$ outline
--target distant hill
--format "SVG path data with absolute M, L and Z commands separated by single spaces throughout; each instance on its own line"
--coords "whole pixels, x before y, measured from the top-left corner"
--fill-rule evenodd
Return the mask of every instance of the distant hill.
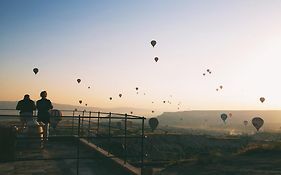
M 269 127 L 272 128 L 280 129 L 281 123 L 281 110 L 244 110 L 238 111 L 240 110 L 231 111 L 209 110 L 203 111 L 194 111 L 172 112 L 164 112 L 162 115 L 158 116 L 159 122 L 162 126 L 168 125 L 171 126 L 197 127 L 201 127 L 205 126 L 212 127 L 224 126 L 224 124 L 220 117 L 221 114 L 224 113 L 228 114 L 228 117 L 226 121 L 226 126 L 240 127 L 240 128 L 244 126 L 242 121 L 246 120 L 250 123 L 248 124 L 251 125 L 251 121 L 253 117 L 257 117 L 258 116 L 263 118 L 265 122 L 264 125 L 265 128 Z M 229 116 L 229 113 L 231 113 L 232 117 Z
M 151 114 L 151 110 L 139 108 L 122 107 L 118 108 L 109 108 L 91 107 L 84 107 L 73 105 L 63 104 L 53 103 L 53 105 L 55 109 L 66 110 L 72 110 L 77 109 L 83 111 L 81 110 L 94 111 L 109 112 L 122 113 L 126 113 L 130 114 L 131 110 L 135 115 L 142 115 L 144 116 L 149 115 Z M 15 109 L 17 104 L 17 102 L 15 101 L 0 101 L 0 109 L 10 109 Z M 1 110 L 0 110 L 0 114 L 2 113 Z

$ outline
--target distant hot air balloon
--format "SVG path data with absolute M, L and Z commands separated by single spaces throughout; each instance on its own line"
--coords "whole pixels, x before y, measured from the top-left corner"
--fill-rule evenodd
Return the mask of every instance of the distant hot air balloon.
M 227 118 L 227 114 L 223 113 L 222 115 L 221 113 L 221 119 L 223 120 L 224 124 Z
M 120 99 L 122 96 L 122 94 L 119 94 Z
M 111 100 L 112 100 L 112 97 L 108 98 Z
M 204 76 L 207 74 L 203 73 L 203 77 Z
M 152 110 L 152 113 L 154 113 L 154 110 Z
M 156 129 L 159 123 L 158 119 L 156 118 L 150 118 L 149 121 L 149 125 L 153 132 L 155 129 Z
M 90 86 L 88 86 L 88 89 L 90 89 Z
M 209 75 L 210 74 L 213 72 L 209 71 Z
M 138 91 L 139 88 L 138 87 L 134 88 Z
M 259 117 L 256 117 L 252 119 L 252 123 L 253 125 L 257 130 L 258 132 L 259 130 L 263 125 L 264 124 L 264 120 L 263 119 Z
M 223 89 L 223 87 L 224 86 L 220 85 L 220 89 Z
M 33 71 L 36 75 L 37 74 L 39 70 L 38 68 L 34 68 Z
M 154 103 L 153 100 L 152 103 Z
M 157 57 L 154 58 L 155 62 L 158 62 L 159 58 Z
M 74 111 L 77 111 L 77 108 L 75 108 Z
M 132 110 L 130 113 L 131 114 L 133 114 Z
M 207 72 L 210 72 L 210 69 L 207 69 Z
M 80 105 L 82 102 L 82 100 L 79 100 Z
M 154 40 L 153 41 L 152 39 L 151 44 L 153 47 L 155 46 L 157 42 Z
M 263 103 L 265 100 L 265 98 L 264 97 L 260 97 L 260 101 Z
M 166 103 L 166 101 L 163 101 L 163 103 Z
M 87 106 L 87 104 L 84 105 Z
M 246 126 L 248 125 L 248 121 L 246 120 L 242 123 Z
M 81 79 L 77 79 L 77 82 L 80 83 L 81 81 Z
M 217 87 L 216 91 L 220 90 L 218 89 Z

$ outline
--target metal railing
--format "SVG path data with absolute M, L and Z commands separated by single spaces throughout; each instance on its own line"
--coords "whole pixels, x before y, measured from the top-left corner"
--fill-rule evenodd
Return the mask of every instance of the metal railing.
M 77 139 L 76 146 L 76 156 L 71 157 L 67 156 L 63 156 L 46 158 L 16 158 L 15 161 L 40 160 L 53 160 L 76 159 L 76 173 L 79 174 L 80 159 L 95 159 L 95 157 L 87 156 L 81 156 L 81 147 L 80 149 L 81 140 L 85 140 L 89 143 L 96 145 L 97 148 L 105 151 L 111 156 L 105 156 L 108 158 L 118 158 L 122 160 L 124 164 L 129 163 L 137 165 L 142 169 L 144 164 L 144 123 L 145 117 L 133 115 L 107 112 L 82 111 L 74 110 L 60 110 L 63 114 L 57 128 L 50 129 L 49 140 L 63 140 L 73 138 Z M 7 123 L 10 125 L 14 125 L 20 128 L 19 116 L 17 111 L 13 109 L 0 109 L 0 124 Z M 28 136 L 23 137 L 17 137 L 18 140 L 25 139 L 23 140 L 36 139 Z M 34 111 L 34 118 L 36 118 L 37 111 Z M 22 134 L 20 131 L 18 135 Z M 140 148 L 137 151 L 136 148 Z

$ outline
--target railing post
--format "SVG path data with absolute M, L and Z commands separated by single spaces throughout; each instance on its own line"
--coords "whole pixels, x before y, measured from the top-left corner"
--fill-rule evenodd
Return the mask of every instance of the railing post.
M 142 117 L 142 129 L 141 144 L 141 174 L 143 174 L 144 159 L 144 119 L 146 118 Z
M 79 174 L 79 163 L 80 159 L 79 161 L 80 157 L 80 124 L 81 118 L 79 114 L 78 126 L 77 141 L 77 158 L 76 156 L 77 162 L 76 167 L 77 171 L 76 169 L 77 175 Z
M 88 141 L 89 143 L 90 135 L 90 126 L 91 114 L 91 110 L 89 113 L 88 127 Z
M 100 119 L 100 112 L 98 112 L 98 117 L 97 130 L 97 137 L 99 133 L 99 129 Z
M 83 127 L 84 127 L 84 115 L 85 115 L 85 110 L 83 110 L 83 112 L 82 112 L 82 123 L 80 128 L 82 130 L 82 136 L 84 136 L 84 130 Z M 81 131 L 80 131 L 81 132 Z M 81 133 L 80 134 L 81 134 Z
M 125 125 L 124 129 L 125 127 L 124 136 L 125 134 L 124 143 L 125 141 L 124 146 L 125 155 L 124 158 L 124 164 L 126 164 L 127 160 L 127 114 L 125 114 L 125 124 L 123 125 Z
M 74 135 L 74 121 L 75 111 L 73 111 L 72 120 L 72 135 Z
M 112 115 L 110 111 L 109 116 L 109 118 L 108 123 L 109 121 L 108 126 L 108 138 L 109 136 L 108 143 L 109 144 L 108 151 L 108 155 L 110 153 L 111 143 L 111 115 Z

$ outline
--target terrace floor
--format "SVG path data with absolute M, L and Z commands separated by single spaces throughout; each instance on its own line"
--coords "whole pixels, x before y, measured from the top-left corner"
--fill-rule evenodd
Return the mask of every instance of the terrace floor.
M 60 137 L 56 138 L 50 138 L 44 149 L 40 148 L 40 145 L 37 140 L 29 141 L 23 139 L 19 139 L 16 148 L 16 161 L 3 163 L 0 163 L 0 174 L 11 175 L 45 175 L 50 174 L 55 175 L 66 174 L 71 175 L 77 174 L 77 159 L 76 161 L 78 141 L 73 138 L 67 138 Z M 120 175 L 130 174 L 107 158 L 105 158 L 95 151 L 84 145 L 85 144 L 80 143 L 80 148 L 79 155 L 80 153 L 79 166 L 79 174 L 84 175 L 105 175 L 109 174 Z

